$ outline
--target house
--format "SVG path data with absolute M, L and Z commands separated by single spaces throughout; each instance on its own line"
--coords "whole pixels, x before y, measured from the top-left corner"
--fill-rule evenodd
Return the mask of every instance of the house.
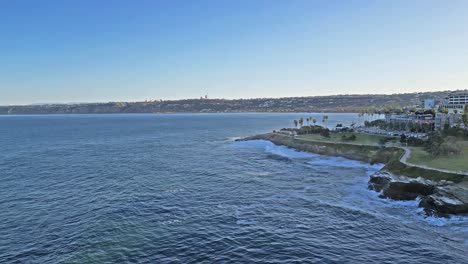
M 349 129 L 349 127 L 342 126 L 344 125 L 342 124 L 337 124 L 335 128 L 336 131 L 348 131 Z

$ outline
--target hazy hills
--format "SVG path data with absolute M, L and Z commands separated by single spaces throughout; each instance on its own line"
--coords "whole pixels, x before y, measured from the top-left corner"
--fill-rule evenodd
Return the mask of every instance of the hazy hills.
M 191 113 L 214 112 L 358 112 L 364 108 L 369 108 L 382 109 L 385 107 L 401 107 L 417 105 L 421 103 L 423 99 L 434 98 L 437 102 L 443 99 L 452 91 L 443 91 L 439 92 L 429 92 L 385 95 L 347 95 L 325 96 L 303 97 L 279 98 L 236 99 L 233 100 L 223 99 L 194 99 L 163 101 L 127 102 L 92 103 L 66 104 L 30 105 L 18 106 L 0 106 L 0 114 L 4 115 L 13 114 L 69 114 L 112 113 Z

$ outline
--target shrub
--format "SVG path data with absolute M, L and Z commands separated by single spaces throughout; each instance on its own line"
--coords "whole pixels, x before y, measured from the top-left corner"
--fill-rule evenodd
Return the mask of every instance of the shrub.
M 462 149 L 455 136 L 449 136 L 443 137 L 441 132 L 437 131 L 430 134 L 426 146 L 426 151 L 434 157 L 445 155 L 450 155 L 457 154 L 461 153 Z
M 330 137 L 330 133 L 328 129 L 324 129 L 326 130 L 322 130 L 320 133 L 321 136 L 328 138 Z
M 346 135 L 342 135 L 342 140 L 345 141 L 355 141 L 356 139 L 356 135 L 353 134 L 347 137 Z
M 413 137 L 409 137 L 408 139 L 407 137 L 407 141 L 408 145 L 413 146 L 423 146 L 425 143 L 425 141 L 421 139 Z
M 298 128 L 297 132 L 299 135 L 310 134 L 318 134 L 327 133 L 322 131 L 327 131 L 329 132 L 328 128 L 323 127 L 318 125 L 313 125 L 315 126 L 302 126 L 299 130 Z

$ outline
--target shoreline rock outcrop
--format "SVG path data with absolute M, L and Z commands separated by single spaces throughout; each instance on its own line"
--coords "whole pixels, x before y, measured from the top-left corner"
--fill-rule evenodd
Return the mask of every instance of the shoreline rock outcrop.
M 459 215 L 468 214 L 468 209 L 467 190 L 461 186 L 446 181 L 436 182 L 421 178 L 411 178 L 394 174 L 385 170 L 381 170 L 370 176 L 368 184 L 369 189 L 380 193 L 379 197 L 395 200 L 414 200 L 420 197 L 419 207 L 423 208 L 426 214 L 429 216 L 447 217 L 450 215 Z
M 417 172 L 411 171 L 413 168 L 405 168 L 408 170 L 393 166 L 389 163 L 395 162 L 395 157 L 399 157 L 401 150 L 397 148 L 360 145 L 339 144 L 324 142 L 320 142 L 297 140 L 289 136 L 279 135 L 275 133 L 269 133 L 246 137 L 235 141 L 262 140 L 267 140 L 277 145 L 282 145 L 302 151 L 310 152 L 323 155 L 344 157 L 349 159 L 362 161 L 370 163 L 386 163 L 385 167 L 370 177 L 368 184 L 368 188 L 380 193 L 379 197 L 396 200 L 414 200 L 420 198 L 419 206 L 423 208 L 426 214 L 430 216 L 435 216 L 446 217 L 450 215 L 468 215 L 468 180 L 463 179 L 463 175 L 442 175 L 447 179 L 453 179 L 456 183 L 442 179 L 441 175 L 436 175 L 434 171 L 417 168 Z M 403 176 L 407 171 L 411 172 L 413 177 Z M 427 175 L 431 180 L 420 177 L 414 177 L 420 175 Z

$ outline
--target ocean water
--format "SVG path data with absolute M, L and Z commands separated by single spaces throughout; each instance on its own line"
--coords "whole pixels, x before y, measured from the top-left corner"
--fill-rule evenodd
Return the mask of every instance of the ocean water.
M 338 263 L 468 263 L 468 219 L 463 217 L 441 218 L 425 218 L 415 201 L 401 202 L 379 199 L 376 193 L 366 189 L 368 176 L 381 167 L 349 160 L 300 152 L 264 141 L 234 142 L 235 138 L 289 126 L 293 119 L 312 115 L 290 114 L 196 114 L 151 115 L 0 116 L 0 263 Z M 329 124 L 343 121 L 347 124 L 358 119 L 356 114 L 329 114 Z

